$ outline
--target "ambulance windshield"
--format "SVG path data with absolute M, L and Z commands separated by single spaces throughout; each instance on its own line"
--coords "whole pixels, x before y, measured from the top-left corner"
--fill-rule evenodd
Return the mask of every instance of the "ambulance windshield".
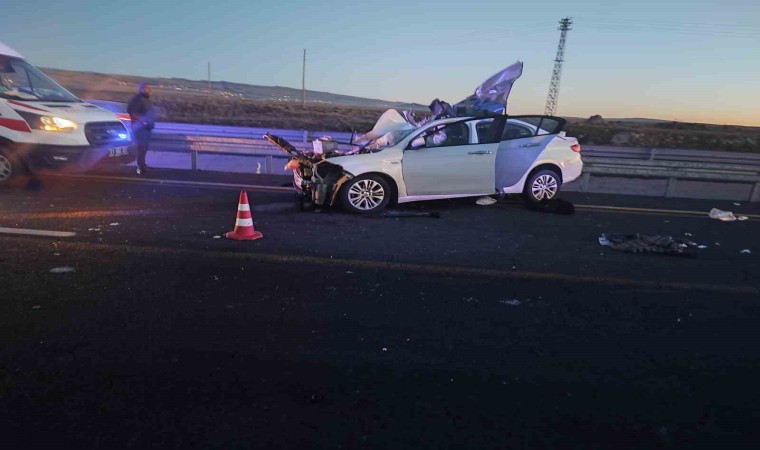
M 22 59 L 8 56 L 0 55 L 0 97 L 8 99 L 32 101 L 61 102 L 79 102 L 80 100 L 38 69 Z

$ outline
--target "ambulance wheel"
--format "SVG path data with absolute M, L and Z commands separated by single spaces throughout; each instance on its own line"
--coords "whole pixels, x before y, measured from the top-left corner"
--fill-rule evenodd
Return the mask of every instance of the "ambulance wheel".
M 21 173 L 21 166 L 17 156 L 10 152 L 7 148 L 0 146 L 0 184 L 8 181 L 15 176 Z

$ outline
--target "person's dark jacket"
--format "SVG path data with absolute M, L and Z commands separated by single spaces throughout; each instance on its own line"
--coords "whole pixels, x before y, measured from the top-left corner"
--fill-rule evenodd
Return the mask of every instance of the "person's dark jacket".
M 132 98 L 128 104 L 127 111 L 131 119 L 133 129 L 143 129 L 152 130 L 155 125 L 155 114 L 154 109 L 149 97 L 142 94 L 137 94 Z

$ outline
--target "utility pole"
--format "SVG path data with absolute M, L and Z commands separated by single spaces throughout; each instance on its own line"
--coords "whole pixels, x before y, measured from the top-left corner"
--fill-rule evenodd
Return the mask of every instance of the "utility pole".
M 305 110 L 305 84 L 306 62 L 306 49 L 304 49 L 303 52 L 303 61 L 302 82 L 302 106 Z
M 572 20 L 569 16 L 559 21 L 560 25 L 559 30 L 561 30 L 561 34 L 556 56 L 549 90 L 545 108 L 545 115 L 554 115 L 556 111 L 559 91 L 560 80 L 564 58 L 564 51 L 567 33 L 567 31 L 571 30 Z

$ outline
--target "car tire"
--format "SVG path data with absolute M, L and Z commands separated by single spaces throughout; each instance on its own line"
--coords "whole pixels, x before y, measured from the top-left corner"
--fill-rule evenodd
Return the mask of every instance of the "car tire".
M 0 183 L 5 183 L 22 172 L 22 167 L 16 155 L 12 154 L 6 147 L 0 147 Z
M 371 174 L 357 177 L 347 182 L 343 187 L 340 194 L 343 207 L 350 212 L 360 214 L 368 214 L 377 212 L 382 210 L 387 206 L 391 199 L 392 193 L 389 183 L 380 176 Z
M 533 203 L 541 203 L 553 199 L 559 194 L 562 182 L 558 173 L 553 170 L 545 169 L 533 173 L 528 179 L 524 188 L 523 195 L 526 201 Z

